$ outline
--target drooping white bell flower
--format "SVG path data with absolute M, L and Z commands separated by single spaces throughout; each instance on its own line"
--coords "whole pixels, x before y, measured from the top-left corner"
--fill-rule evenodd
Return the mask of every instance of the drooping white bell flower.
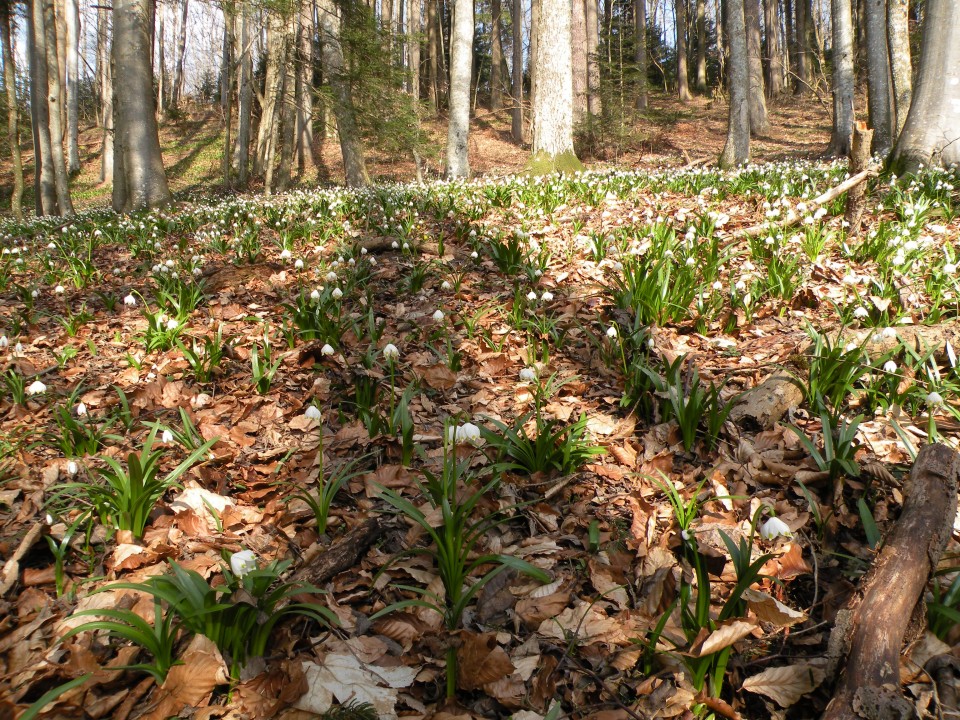
M 441 322 L 444 318 L 444 313 L 439 309 L 434 312 L 432 317 L 435 322 Z
M 125 296 L 123 301 L 125 306 L 136 307 L 137 303 L 136 297 L 131 294 Z
M 324 356 L 332 356 L 335 352 L 333 347 L 328 343 L 323 345 L 321 349 L 321 354 Z
M 304 414 L 307 418 L 319 420 L 322 416 L 320 409 L 313 405 L 309 405 L 306 409 Z
M 79 402 L 75 409 L 77 417 L 82 417 L 87 415 L 87 407 L 83 402 Z
M 242 550 L 231 555 L 230 561 L 231 571 L 238 577 L 242 577 L 258 568 L 256 556 L 254 552 L 250 550 Z
M 785 522 L 776 517 L 771 517 L 760 526 L 759 533 L 763 539 L 769 541 L 781 537 L 792 537 L 792 532 Z
M 35 395 L 43 393 L 47 390 L 47 386 L 39 380 L 36 380 L 27 387 L 26 391 L 28 395 Z
M 522 382 L 531 382 L 535 381 L 537 377 L 537 373 L 535 368 L 531 367 L 525 367 L 520 370 L 519 377 Z

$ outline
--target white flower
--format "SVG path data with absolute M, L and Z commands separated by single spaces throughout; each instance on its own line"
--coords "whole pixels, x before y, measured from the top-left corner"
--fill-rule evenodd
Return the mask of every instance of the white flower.
M 29 385 L 26 391 L 28 395 L 35 395 L 43 393 L 47 390 L 47 386 L 39 380 L 35 380 L 31 385 Z
M 288 259 L 292 257 L 292 251 L 286 248 L 280 253 L 280 258 L 283 259 Z
M 87 415 L 87 408 L 84 403 L 80 402 L 76 407 L 75 410 L 77 417 L 82 417 Z
M 541 301 L 546 302 L 550 302 L 554 299 L 554 295 L 550 292 L 549 291 L 545 291 L 541 296 Z
M 374 256 L 370 256 L 369 258 L 369 262 L 371 266 L 375 266 L 377 265 L 377 261 L 375 257 Z
M 450 282 L 446 280 L 444 280 L 441 285 L 441 290 L 448 291 L 452 289 L 452 286 Z
M 526 367 L 520 370 L 519 377 L 521 382 L 531 382 L 536 380 L 537 376 L 537 372 L 535 368 L 531 367 Z
M 330 270 L 325 277 L 327 282 L 331 283 L 336 282 L 337 278 L 337 274 L 335 272 L 331 271 Z
M 231 570 L 238 578 L 258 569 L 256 557 L 253 551 L 249 550 L 244 550 L 235 553 L 231 556 L 230 561 Z
M 955 274 L 957 269 L 957 265 L 952 263 L 948 263 L 943 266 L 943 272 L 946 274 L 951 275 Z
M 35 299 L 40 296 L 39 295 L 40 293 L 38 289 L 34 289 L 31 293 L 31 297 Z
M 792 537 L 792 533 L 789 527 L 783 521 L 776 517 L 771 517 L 761 526 L 759 531 L 761 536 L 764 540 L 772 540 L 778 537 Z
M 131 294 L 127 294 L 129 295 L 125 296 L 123 301 L 125 306 L 133 307 L 137 305 L 137 299 Z
M 610 326 L 606 331 L 606 336 L 611 339 L 615 339 L 618 335 L 618 331 L 616 326 Z
M 320 409 L 313 405 L 309 405 L 306 409 L 304 414 L 307 418 L 320 420 L 322 416 Z
M 323 345 L 321 349 L 321 354 L 324 356 L 332 356 L 335 352 L 333 347 L 328 343 Z
M 331 294 L 333 298 L 338 300 L 342 298 L 343 294 L 342 290 L 339 288 L 334 288 Z
M 473 251 L 470 256 L 473 259 L 477 259 L 479 256 L 477 252 L 478 251 Z
M 303 268 L 304 264 L 303 260 L 298 258 L 295 262 L 295 269 L 299 270 Z
M 896 362 L 892 360 L 887 360 L 883 366 L 883 370 L 888 373 L 895 373 L 897 370 L 897 366 Z
M 0 349 L 7 349 L 9 346 L 9 341 L 6 335 L 2 335 L 1 337 L 0 335 Z
M 19 342 L 15 345 L 14 350 L 14 354 L 17 355 L 21 355 L 24 351 L 23 344 Z
M 77 463 L 73 460 L 69 460 L 66 466 L 66 472 L 71 476 L 75 476 L 78 472 L 79 468 Z
M 713 290 L 718 291 L 720 291 L 723 287 L 721 282 L 719 281 L 715 281 L 712 286 Z
M 311 292 L 310 296 L 311 300 L 316 301 L 320 300 L 320 292 L 316 289 L 315 289 Z
M 943 398 L 941 394 L 935 391 L 929 393 L 926 397 L 926 402 L 928 406 L 935 407 L 940 406 L 944 404 Z
M 862 306 L 858 306 L 853 312 L 853 316 L 858 319 L 868 318 L 869 312 L 866 308 Z
M 389 361 L 393 361 L 399 358 L 399 350 L 394 344 L 390 343 L 384 347 L 382 352 L 385 359 Z
M 55 294 L 62 294 L 66 291 L 65 290 L 64 286 L 61 285 L 57 285 L 54 290 Z
M 168 331 L 172 331 L 178 329 L 179 325 L 178 321 L 175 318 L 171 318 L 167 321 L 166 326 Z
M 168 429 L 163 431 L 161 438 L 161 442 L 165 443 L 169 443 L 173 442 L 174 438 L 172 432 Z
M 532 302 L 536 300 L 537 298 L 536 292 L 531 290 L 526 296 L 527 300 Z
M 891 327 L 887 327 L 883 329 L 881 334 L 883 339 L 892 339 L 896 338 L 897 334 L 895 329 Z
M 391 248 L 394 249 L 399 249 L 399 245 L 396 240 L 391 243 Z

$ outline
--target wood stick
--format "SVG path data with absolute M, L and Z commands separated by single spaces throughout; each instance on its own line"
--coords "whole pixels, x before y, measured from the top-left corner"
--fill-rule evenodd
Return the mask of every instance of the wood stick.
M 855 124 L 850 155 L 850 171 L 856 174 L 869 168 L 870 158 L 870 147 L 872 142 L 873 130 L 867 128 L 866 123 L 859 121 Z M 853 237 L 859 233 L 863 214 L 866 206 L 866 197 L 865 186 L 857 186 L 849 191 L 846 201 L 845 218 L 849 225 L 848 232 L 848 237 Z
M 17 549 L 9 559 L 3 564 L 2 574 L 0 574 L 0 597 L 3 597 L 14 585 L 19 577 L 20 567 L 20 561 L 29 551 L 41 536 L 44 525 L 38 522 L 33 525 L 24 537 Z
M 314 546 L 305 555 L 303 565 L 295 574 L 295 581 L 316 585 L 324 582 L 355 565 L 372 545 L 383 536 L 390 526 L 392 518 L 377 516 L 366 521 L 349 532 L 328 548 Z
M 887 538 L 877 558 L 848 607 L 838 614 L 830 645 L 834 667 L 846 656 L 846 664 L 832 699 L 824 713 L 823 720 L 861 720 L 865 718 L 913 718 L 913 706 L 901 694 L 899 672 L 901 648 L 909 629 L 922 630 L 922 625 L 914 620 L 918 604 L 951 534 L 957 510 L 958 473 L 960 469 L 960 455 L 943 444 L 925 445 L 919 453 L 904 491 L 905 503 L 899 519 Z

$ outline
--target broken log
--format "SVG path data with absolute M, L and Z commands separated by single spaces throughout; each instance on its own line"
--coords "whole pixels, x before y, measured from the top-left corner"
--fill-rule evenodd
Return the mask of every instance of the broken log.
M 918 603 L 951 535 L 957 510 L 958 473 L 960 469 L 960 455 L 943 444 L 925 445 L 918 455 L 903 494 L 905 498 L 902 513 L 885 541 L 874 563 L 846 608 L 839 613 L 830 641 L 832 668 L 836 668 L 845 659 L 845 666 L 832 698 L 822 720 L 859 720 L 914 717 L 914 707 L 901 694 L 899 673 L 901 649 L 908 631 L 919 634 Z
M 866 123 L 862 121 L 857 121 L 854 127 L 849 165 L 851 175 L 862 172 L 868 168 L 871 156 L 870 151 L 873 135 L 873 129 L 868 129 Z M 859 234 L 862 218 L 866 205 L 866 187 L 864 183 L 850 189 L 847 196 L 844 216 L 848 225 L 848 237 L 853 237 Z
M 318 585 L 331 579 L 338 574 L 355 566 L 371 546 L 383 536 L 391 525 L 393 518 L 389 516 L 379 516 L 369 519 L 349 532 L 329 547 L 314 545 L 305 554 L 301 568 L 296 572 L 294 578 L 296 582 Z

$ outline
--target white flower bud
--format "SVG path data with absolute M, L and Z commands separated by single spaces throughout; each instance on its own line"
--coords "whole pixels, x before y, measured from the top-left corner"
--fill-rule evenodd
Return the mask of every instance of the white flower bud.
M 245 550 L 234 553 L 231 557 L 230 560 L 231 571 L 238 577 L 242 577 L 258 568 L 256 557 L 253 551 L 249 550 Z
M 759 532 L 762 538 L 769 541 L 779 537 L 792 537 L 792 532 L 785 522 L 776 517 L 771 517 L 761 526 Z

